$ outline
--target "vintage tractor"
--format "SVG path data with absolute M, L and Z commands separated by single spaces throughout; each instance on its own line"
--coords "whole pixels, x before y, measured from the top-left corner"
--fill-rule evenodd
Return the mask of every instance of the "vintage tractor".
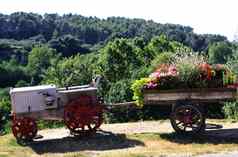
M 54 85 L 40 85 L 42 86 L 37 86 L 16 88 L 12 88 L 10 91 L 12 110 L 12 131 L 17 140 L 32 140 L 37 134 L 37 120 L 43 119 L 44 120 L 63 120 L 65 124 L 72 134 L 78 136 L 84 136 L 89 135 L 95 133 L 102 123 L 103 121 L 103 112 L 104 108 L 97 96 L 97 87 L 94 85 L 90 85 L 76 86 L 64 88 L 58 88 Z

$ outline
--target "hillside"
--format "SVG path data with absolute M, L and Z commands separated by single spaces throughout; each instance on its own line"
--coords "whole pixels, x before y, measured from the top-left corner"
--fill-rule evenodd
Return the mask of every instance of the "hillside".
M 131 19 L 120 17 L 110 17 L 106 19 L 100 19 L 96 17 L 85 17 L 80 15 L 68 14 L 61 16 L 57 14 L 49 14 L 41 15 L 33 13 L 16 12 L 9 15 L 0 14 L 0 59 L 8 59 L 13 55 L 17 56 L 25 54 L 30 51 L 32 46 L 36 44 L 46 44 L 55 49 L 64 56 L 70 56 L 76 53 L 84 54 L 97 50 L 103 46 L 109 41 L 111 41 L 116 38 L 130 38 L 141 37 L 146 41 L 148 41 L 155 36 L 158 36 L 162 34 L 166 35 L 169 39 L 177 41 L 191 48 L 195 51 L 207 51 L 208 45 L 214 42 L 227 41 L 226 37 L 219 35 L 214 35 L 208 34 L 202 35 L 194 33 L 192 27 L 173 24 L 163 24 L 157 23 L 152 20 L 148 21 L 141 19 Z M 24 57 L 20 62 L 25 63 Z

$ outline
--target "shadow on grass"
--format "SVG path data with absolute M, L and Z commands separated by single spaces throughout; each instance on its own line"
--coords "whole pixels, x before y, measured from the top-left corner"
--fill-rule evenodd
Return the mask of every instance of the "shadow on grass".
M 128 148 L 138 146 L 144 146 L 143 142 L 137 140 L 129 139 L 123 134 L 114 134 L 110 132 L 99 132 L 94 135 L 95 136 L 81 138 L 71 137 L 65 137 L 61 139 L 52 139 L 48 140 L 36 141 L 29 143 L 28 142 L 28 146 L 32 148 L 35 152 L 39 154 L 50 153 L 63 153 L 80 151 L 91 150 L 89 151 L 98 150 L 108 150 L 117 149 Z
M 174 133 L 166 133 L 160 134 L 161 139 L 167 140 L 173 142 L 181 144 L 206 144 L 238 144 L 238 129 L 219 129 L 215 130 L 206 130 L 203 134 L 194 136 L 195 135 L 182 135 Z

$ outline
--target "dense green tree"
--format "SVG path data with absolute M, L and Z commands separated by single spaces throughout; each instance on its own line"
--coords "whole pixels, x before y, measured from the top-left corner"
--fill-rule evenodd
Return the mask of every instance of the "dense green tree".
M 217 42 L 219 43 L 215 43 L 209 46 L 209 50 L 208 52 L 209 58 L 209 62 L 212 63 L 219 63 L 223 64 L 227 62 L 230 57 L 232 57 L 233 53 L 233 51 L 230 43 L 224 42 Z
M 28 59 L 27 69 L 32 78 L 32 84 L 36 84 L 40 82 L 45 71 L 50 65 L 54 64 L 58 60 L 60 56 L 55 53 L 57 52 L 53 49 L 49 48 L 46 46 L 37 46 L 36 48 L 35 46 L 29 54 Z
M 126 78 L 130 78 L 130 76 L 132 73 L 133 69 L 135 69 L 141 66 L 142 62 L 136 53 L 136 52 L 133 46 L 128 39 L 116 39 L 115 41 L 111 42 L 110 42 L 102 49 L 101 54 L 99 60 L 99 65 L 104 76 L 111 82 L 115 82 L 120 79 Z
M 107 91 L 107 95 L 105 97 L 106 99 L 105 100 L 110 103 L 114 103 L 125 102 L 132 101 L 132 97 L 133 95 L 131 89 L 130 91 L 131 82 L 133 82 L 129 79 L 125 79 L 127 80 L 120 80 L 115 83 L 112 83 L 108 92 Z
M 49 42 L 50 47 L 51 47 L 57 50 L 57 52 L 61 53 L 62 55 L 63 56 L 68 57 L 74 55 L 78 53 L 83 54 L 87 53 L 90 51 L 86 48 L 82 47 L 82 42 L 73 36 L 71 35 L 66 35 L 59 38 L 53 39 L 50 41 Z
M 25 69 L 23 66 L 19 65 L 15 59 L 14 58 L 9 61 L 10 62 L 5 61 L 0 64 L 0 87 L 14 87 L 16 83 L 20 80 L 23 80 L 28 81 L 30 78 Z
M 95 55 L 89 54 L 91 55 L 81 55 L 83 56 L 78 55 L 69 58 L 65 58 L 61 60 L 55 64 L 51 65 L 47 70 L 44 75 L 43 83 L 54 84 L 58 85 L 60 87 L 66 86 L 81 85 L 90 83 L 94 74 L 94 68 L 95 68 L 94 64 L 97 60 L 97 56 Z
M 155 56 L 163 52 L 173 51 L 173 47 L 172 47 L 171 43 L 165 35 L 163 35 L 156 37 L 152 38 L 147 47 L 147 51 L 150 51 L 152 56 L 154 57 Z

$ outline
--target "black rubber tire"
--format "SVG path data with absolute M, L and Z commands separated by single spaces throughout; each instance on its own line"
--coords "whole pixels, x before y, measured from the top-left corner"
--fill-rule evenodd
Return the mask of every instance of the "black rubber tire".
M 205 120 L 206 122 L 206 118 L 203 109 L 200 105 L 195 105 L 193 104 L 189 101 L 183 100 L 185 101 L 180 101 L 176 103 L 172 110 L 170 117 L 170 121 L 172 126 L 176 133 L 181 134 L 189 134 L 193 135 L 200 134 L 205 131 L 206 125 Z M 188 127 L 187 124 L 178 120 L 178 116 L 179 111 L 183 111 L 182 110 L 193 112 L 194 112 L 195 116 L 192 116 L 192 121 L 194 117 L 197 116 L 199 121 L 197 121 L 197 127 L 193 127 L 194 124 L 190 124 L 190 126 Z M 179 127 L 179 124 L 182 124 L 184 128 Z M 192 128 L 190 129 L 192 130 L 186 130 L 186 128 Z M 177 123 L 177 119 L 179 122 L 180 123 Z

